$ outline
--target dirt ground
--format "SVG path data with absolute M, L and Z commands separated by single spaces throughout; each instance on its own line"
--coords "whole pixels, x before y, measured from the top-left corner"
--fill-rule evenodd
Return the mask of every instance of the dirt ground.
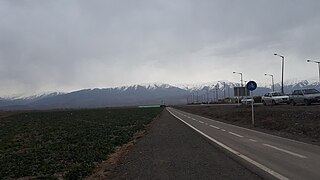
M 252 127 L 251 122 L 251 106 L 247 106 L 243 105 L 239 106 L 235 105 L 214 105 L 210 106 L 202 105 L 196 106 L 176 106 L 175 108 L 192 113 L 217 120 L 222 121 L 241 126 L 254 129 L 284 137 L 301 141 L 313 144 L 320 145 L 320 105 L 306 106 L 294 106 L 286 105 L 266 106 L 258 105 L 254 107 L 255 121 L 255 127 Z

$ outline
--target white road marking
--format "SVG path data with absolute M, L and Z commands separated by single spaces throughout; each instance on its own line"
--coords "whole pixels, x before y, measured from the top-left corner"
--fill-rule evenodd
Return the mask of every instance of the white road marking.
M 220 128 L 216 126 L 211 125 L 209 126 L 216 129 L 220 129 Z
M 199 122 L 203 124 L 205 122 L 200 121 Z
M 298 143 L 303 144 L 310 145 L 310 144 L 295 140 L 282 137 L 270 134 L 269 134 L 262 132 L 246 128 L 238 126 L 231 124 L 226 123 L 219 121 L 211 119 L 197 115 L 193 114 L 193 115 L 198 117 L 204 119 L 217 123 L 226 125 L 241 129 L 247 130 L 253 132 L 261 134 L 268 136 L 274 137 L 279 139 L 283 139 L 289 141 Z
M 188 126 L 196 131 L 210 140 L 218 145 L 232 153 L 237 156 L 258 167 L 259 168 L 275 177 L 278 179 L 283 180 L 288 180 L 290 179 L 280 174 L 265 166 L 253 160 L 237 151 L 214 139 L 196 128 L 186 122 L 174 114 L 169 110 L 168 110 L 171 115 L 172 115 L 184 123 Z
M 228 133 L 238 137 L 242 138 L 243 136 L 229 131 Z
M 206 123 L 204 124 L 208 125 L 208 123 Z
M 191 119 L 196 121 L 196 119 L 192 118 Z
M 223 131 L 227 131 L 225 129 L 221 129 Z
M 295 156 L 302 158 L 308 158 L 306 156 L 295 153 L 284 149 L 280 148 L 267 144 L 262 144 L 265 146 L 278 150 L 289 154 Z
M 250 140 L 248 141 L 257 142 L 257 140 L 252 139 L 248 139 Z

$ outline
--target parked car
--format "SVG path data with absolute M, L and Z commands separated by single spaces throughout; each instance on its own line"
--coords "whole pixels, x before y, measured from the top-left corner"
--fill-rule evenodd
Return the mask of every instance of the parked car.
M 293 105 L 295 105 L 299 103 L 307 105 L 310 105 L 312 103 L 320 102 L 320 92 L 318 90 L 314 89 L 302 89 L 300 90 L 294 90 L 291 96 L 290 97 L 290 103 Z
M 278 104 L 283 103 L 289 104 L 290 100 L 289 102 L 289 96 L 279 92 L 269 92 L 271 93 L 267 93 L 263 96 L 262 97 L 262 102 L 264 105 L 268 105 L 269 104 L 274 105 Z
M 248 105 L 252 103 L 253 102 L 254 104 L 254 99 L 253 99 L 250 97 L 243 97 L 245 98 L 241 99 L 241 104 Z

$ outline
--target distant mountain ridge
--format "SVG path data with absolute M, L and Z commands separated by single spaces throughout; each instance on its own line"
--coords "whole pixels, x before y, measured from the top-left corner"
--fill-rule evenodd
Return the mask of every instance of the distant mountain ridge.
M 85 108 L 106 107 L 129 106 L 143 105 L 160 104 L 184 104 L 193 97 L 197 97 L 199 101 L 206 101 L 207 96 L 209 100 L 216 100 L 217 92 L 218 90 L 218 98 L 229 97 L 233 97 L 233 87 L 239 86 L 239 83 L 228 82 L 218 81 L 217 82 L 189 85 L 173 85 L 160 83 L 140 84 L 110 88 L 105 88 L 85 89 L 68 93 L 53 93 L 37 95 L 27 97 L 5 98 L 0 98 L 0 110 L 17 110 L 40 109 L 50 109 L 73 108 Z M 293 89 L 308 88 L 313 88 L 320 89 L 320 84 L 317 82 L 310 82 L 306 80 L 290 84 L 291 83 L 286 83 L 284 88 L 286 93 L 290 93 Z M 258 87 L 254 92 L 254 96 L 259 96 L 271 91 L 270 87 Z M 281 87 L 280 84 L 275 84 L 275 90 L 279 91 Z

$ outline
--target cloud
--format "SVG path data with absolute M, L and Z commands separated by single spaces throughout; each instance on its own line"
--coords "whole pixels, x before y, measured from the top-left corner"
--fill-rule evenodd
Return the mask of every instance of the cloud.
M 30 94 L 43 91 L 68 91 L 76 89 L 95 87 L 108 87 L 126 84 L 152 82 L 187 83 L 213 81 L 223 79 L 233 81 L 238 81 L 238 77 L 232 74 L 232 71 L 243 71 L 247 77 L 263 82 L 267 81 L 262 71 L 275 74 L 276 80 L 280 73 L 280 60 L 272 54 L 276 52 L 286 56 L 286 78 L 306 78 L 315 77 L 317 73 L 312 65 L 304 63 L 307 58 L 319 58 L 318 50 L 320 45 L 319 29 L 320 13 L 318 9 L 320 2 L 314 1 L 303 2 L 296 0 L 269 1 L 255 0 L 244 1 L 236 0 L 228 1 L 218 0 L 190 1 L 180 0 L 176 1 L 150 0 L 131 1 L 127 0 L 107 1 L 94 0 L 90 1 L 79 0 L 61 1 L 8 1 L 0 1 L 0 42 L 0 84 L 1 88 L 0 95 L 17 94 Z

